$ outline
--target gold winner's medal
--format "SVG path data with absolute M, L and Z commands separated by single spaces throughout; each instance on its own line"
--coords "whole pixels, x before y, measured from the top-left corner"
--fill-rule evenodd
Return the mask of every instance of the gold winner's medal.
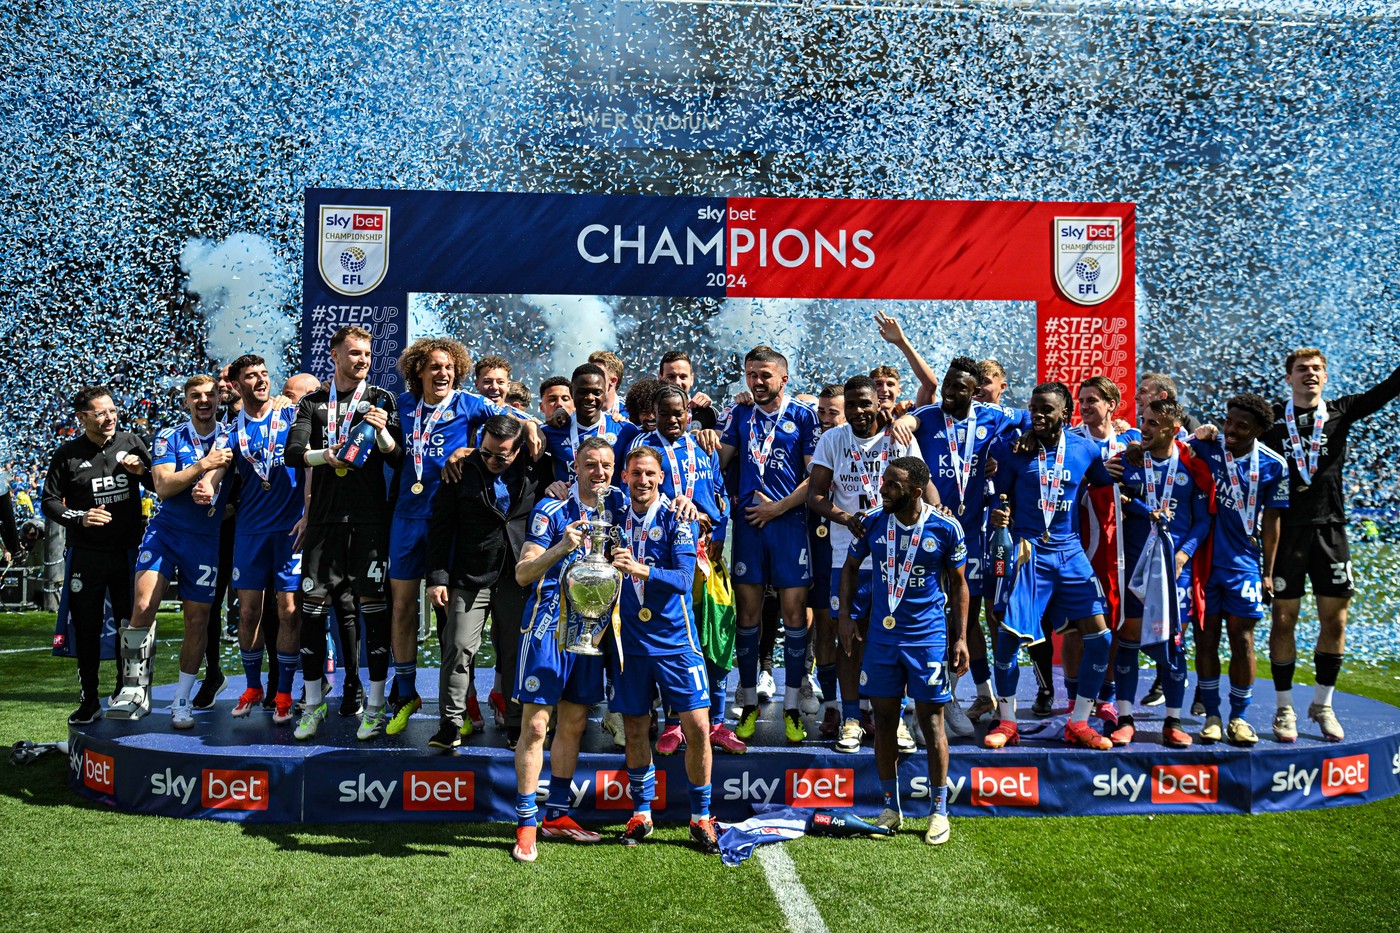
M 818 526 L 815 533 L 820 538 L 824 538 L 828 537 L 829 531 L 827 525 L 823 523 Z
M 262 480 L 260 486 L 265 491 L 270 491 L 272 487 L 270 480 Z
M 343 477 L 347 475 L 349 471 L 348 468 L 335 468 L 335 474 L 340 477 Z
M 647 622 L 651 620 L 652 616 L 652 612 L 647 608 L 644 607 L 639 610 L 638 617 L 640 621 Z
M 892 630 L 895 628 L 896 622 L 894 615 L 888 615 L 881 621 L 886 630 Z
M 411 492 L 416 495 L 422 494 L 424 487 L 421 482 L 415 482 L 410 488 Z
M 1041 542 L 1045 544 L 1049 544 L 1051 536 L 1048 530 L 1041 536 Z

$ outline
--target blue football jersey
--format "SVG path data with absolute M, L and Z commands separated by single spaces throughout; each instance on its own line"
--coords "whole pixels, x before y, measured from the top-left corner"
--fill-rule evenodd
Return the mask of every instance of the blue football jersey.
M 152 525 L 171 530 L 177 530 L 204 535 L 218 534 L 223 518 L 224 507 L 232 484 L 226 474 L 213 506 L 197 504 L 193 498 L 194 484 L 177 495 L 162 500 L 152 520 Z M 172 464 L 178 472 L 201 459 L 215 446 L 227 446 L 230 440 L 227 425 L 219 424 L 211 434 L 201 438 L 196 436 L 192 425 L 189 421 L 177 427 L 162 429 L 156 436 L 152 452 L 152 466 Z
M 1003 407 L 972 402 L 972 412 L 964 420 L 954 422 L 954 437 L 959 461 L 963 459 L 967 449 L 968 433 L 972 431 L 971 470 L 964 492 L 959 494 L 958 475 L 950 449 L 946 419 L 941 405 L 927 405 L 913 411 L 912 415 L 920 421 L 914 434 L 922 455 L 929 467 L 932 480 L 942 503 L 955 513 L 966 534 L 979 533 L 985 506 L 985 468 L 986 452 L 995 441 L 1007 434 L 1016 432 L 1016 422 Z M 960 503 L 965 507 L 958 515 Z
M 964 566 L 966 550 L 961 525 L 927 506 L 921 519 L 912 528 L 895 521 L 895 570 L 891 580 L 888 565 L 888 533 L 892 517 L 880 506 L 865 518 L 866 535 L 852 541 L 848 556 L 861 561 L 870 556 L 874 569 L 870 619 L 866 639 L 869 644 L 919 644 L 942 640 L 946 637 L 945 598 L 942 579 L 945 570 Z M 907 551 L 916 532 L 920 538 L 902 596 L 894 610 L 890 609 L 890 585 L 897 587 L 905 579 L 903 569 Z M 893 615 L 894 628 L 887 628 L 884 620 Z
M 629 508 L 632 524 L 630 547 L 635 558 L 651 567 L 650 578 L 641 582 L 642 594 L 637 593 L 637 583 L 629 576 L 624 576 L 621 585 L 622 650 L 624 654 L 660 656 L 701 650 L 693 612 L 692 593 L 698 531 L 694 523 L 679 521 L 669 501 L 663 497 L 648 526 L 644 516 Z M 623 534 L 623 544 L 629 544 L 625 517 L 616 523 Z M 650 617 L 645 620 L 640 618 L 641 609 L 646 609 Z
M 434 422 L 432 408 L 407 391 L 396 399 L 401 418 L 403 458 L 398 474 L 396 515 L 406 518 L 425 519 L 430 517 L 432 499 L 441 482 L 441 472 L 447 460 L 456 449 L 476 446 L 475 438 L 482 425 L 491 417 L 501 414 L 513 414 L 513 411 L 473 393 L 457 389 Z M 413 435 L 417 423 L 427 432 L 422 453 L 422 476 L 420 481 L 415 468 Z M 413 485 L 421 482 L 424 492 L 417 494 L 412 492 Z
M 287 437 L 296 416 L 296 410 L 292 408 L 277 412 L 270 412 L 258 421 L 241 414 L 233 422 L 229 442 L 234 454 L 234 464 L 241 479 L 236 528 L 240 536 L 290 531 L 303 514 L 304 498 L 300 470 L 286 466 L 284 458 Z M 274 419 L 279 422 L 277 434 L 273 437 L 269 460 L 269 438 Z M 264 470 L 270 488 L 264 490 L 259 470 Z
M 1208 464 L 1214 477 L 1217 508 L 1212 544 L 1212 573 L 1219 569 L 1233 569 L 1260 572 L 1262 552 L 1258 537 L 1261 532 L 1262 513 L 1265 508 L 1287 508 L 1289 504 L 1286 463 L 1281 456 L 1259 442 L 1254 445 L 1258 455 L 1259 480 L 1252 520 L 1247 529 L 1244 512 L 1248 510 L 1250 455 L 1234 459 L 1235 480 L 1238 486 L 1238 496 L 1232 485 L 1220 438 L 1209 442 L 1192 439 L 1189 444 L 1195 454 Z
M 1129 443 L 1141 443 L 1142 434 L 1137 428 L 1130 428 L 1120 434 L 1116 434 L 1103 438 L 1093 437 L 1084 425 L 1080 424 L 1070 429 L 1074 433 L 1079 435 L 1095 443 L 1099 448 L 1101 459 L 1106 460 L 1125 449 Z
M 615 475 L 620 482 L 622 478 L 625 448 L 619 451 L 618 446 L 624 427 L 636 427 L 610 414 L 605 413 L 593 425 L 585 427 L 577 424 L 576 416 L 571 415 L 568 423 L 561 428 L 545 424 L 542 429 L 546 451 L 553 456 L 555 480 L 570 482 L 574 481 L 575 435 L 580 442 L 590 437 L 601 435 L 609 444 L 614 446 L 616 456 Z
M 586 555 L 592 543 L 586 540 L 585 544 L 552 566 L 530 589 L 522 621 L 522 633 L 534 630 L 536 639 L 556 630 L 560 614 L 561 581 L 569 566 Z M 526 540 L 547 550 L 563 539 L 565 528 L 583 517 L 579 503 L 572 495 L 564 499 L 542 498 L 532 511 Z M 625 493 L 613 486 L 604 498 L 601 516 L 596 510 L 589 510 L 588 519 L 611 523 L 620 520 L 627 503 Z
M 1069 431 L 1062 431 L 1065 452 L 1061 475 L 1060 492 L 1049 527 L 1049 540 L 1042 545 L 1057 549 L 1082 549 L 1077 517 L 1076 506 L 1083 484 L 1111 485 L 1113 481 L 1103 463 L 1097 443 Z M 1016 453 L 1012 451 L 1013 438 L 1004 437 L 993 445 L 987 454 L 999 464 L 994 479 L 996 493 L 1008 495 L 1011 510 L 1013 536 L 1018 539 L 1032 538 L 1040 542 L 1048 529 L 1041 504 L 1041 491 L 1037 455 Z M 1057 456 L 1057 445 L 1045 450 L 1047 478 L 1053 473 Z
M 1171 514 L 1167 528 L 1177 549 L 1192 557 L 1211 532 L 1211 518 L 1206 490 L 1201 488 L 1184 464 L 1178 460 L 1169 490 L 1164 489 L 1171 467 L 1171 460 L 1153 462 L 1152 470 L 1153 482 L 1158 505 L 1167 507 Z M 1123 510 L 1125 570 L 1131 572 L 1143 550 L 1151 527 L 1150 515 L 1152 510 L 1147 499 L 1147 466 L 1135 466 L 1125 461 L 1125 471 L 1121 483 L 1124 489 L 1134 488 L 1141 491 L 1141 497 L 1131 498 Z
M 738 495 L 741 506 L 752 505 L 754 493 L 761 490 L 773 501 L 789 496 L 807 475 L 806 459 L 814 454 L 819 434 L 819 422 L 813 409 L 786 396 L 779 408 L 770 415 L 757 406 L 735 406 L 722 435 L 722 443 L 736 448 L 735 459 L 738 463 Z M 760 457 L 767 457 L 762 465 L 758 462 Z
M 668 499 L 684 494 L 688 488 L 697 507 L 709 517 L 713 526 L 712 540 L 723 541 L 728 511 L 728 499 L 717 452 L 707 454 L 689 433 L 684 434 L 669 444 L 660 432 L 653 432 L 635 435 L 628 446 L 628 451 L 644 446 L 652 447 L 662 453 L 662 492 Z

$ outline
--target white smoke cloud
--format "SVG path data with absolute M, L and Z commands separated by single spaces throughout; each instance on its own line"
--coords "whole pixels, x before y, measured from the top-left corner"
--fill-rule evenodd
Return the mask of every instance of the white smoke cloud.
M 186 274 L 185 290 L 199 297 L 198 307 L 206 322 L 206 349 L 209 357 L 222 364 L 248 352 L 263 355 L 275 384 L 285 376 L 284 354 L 298 332 L 294 318 L 284 309 L 290 286 L 290 274 L 269 240 L 250 233 L 234 233 L 222 241 L 193 238 L 187 241 L 180 255 L 181 270 Z
M 709 321 L 709 330 L 717 346 L 736 348 L 741 354 L 757 344 L 769 344 L 788 358 L 790 372 L 799 370 L 801 355 L 809 334 L 808 309 L 813 302 L 806 299 L 777 298 L 768 299 L 733 298 L 724 301 L 718 314 Z M 742 378 L 729 386 L 732 392 L 744 391 L 746 387 Z
M 523 300 L 540 309 L 547 329 L 552 336 L 552 348 L 550 356 L 550 372 L 569 373 L 577 366 L 587 361 L 587 356 L 595 350 L 613 348 L 616 344 L 617 330 L 611 305 L 597 297 L 574 295 L 523 295 Z

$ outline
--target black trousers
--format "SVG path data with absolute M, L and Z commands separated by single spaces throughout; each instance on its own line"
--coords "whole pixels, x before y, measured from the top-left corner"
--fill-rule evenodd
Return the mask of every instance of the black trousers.
M 112 614 L 118 629 L 129 623 L 133 605 L 133 582 L 136 550 L 99 550 L 73 547 L 68 551 L 68 607 L 75 638 L 74 651 L 77 659 L 81 696 L 84 701 L 99 698 L 98 680 L 101 658 L 101 643 L 106 614 L 106 603 L 110 599 Z

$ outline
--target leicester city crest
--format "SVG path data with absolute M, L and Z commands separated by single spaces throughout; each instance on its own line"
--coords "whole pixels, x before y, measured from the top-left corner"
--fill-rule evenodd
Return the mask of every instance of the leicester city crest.
M 318 265 L 322 278 L 333 291 L 346 296 L 359 296 L 374 290 L 385 278 L 389 260 L 390 208 L 322 205 L 320 209 L 318 240 Z
M 1122 220 L 1118 218 L 1057 217 L 1054 221 L 1054 265 L 1057 285 L 1067 299 L 1081 305 L 1096 305 L 1106 300 L 1115 293 L 1122 279 Z

